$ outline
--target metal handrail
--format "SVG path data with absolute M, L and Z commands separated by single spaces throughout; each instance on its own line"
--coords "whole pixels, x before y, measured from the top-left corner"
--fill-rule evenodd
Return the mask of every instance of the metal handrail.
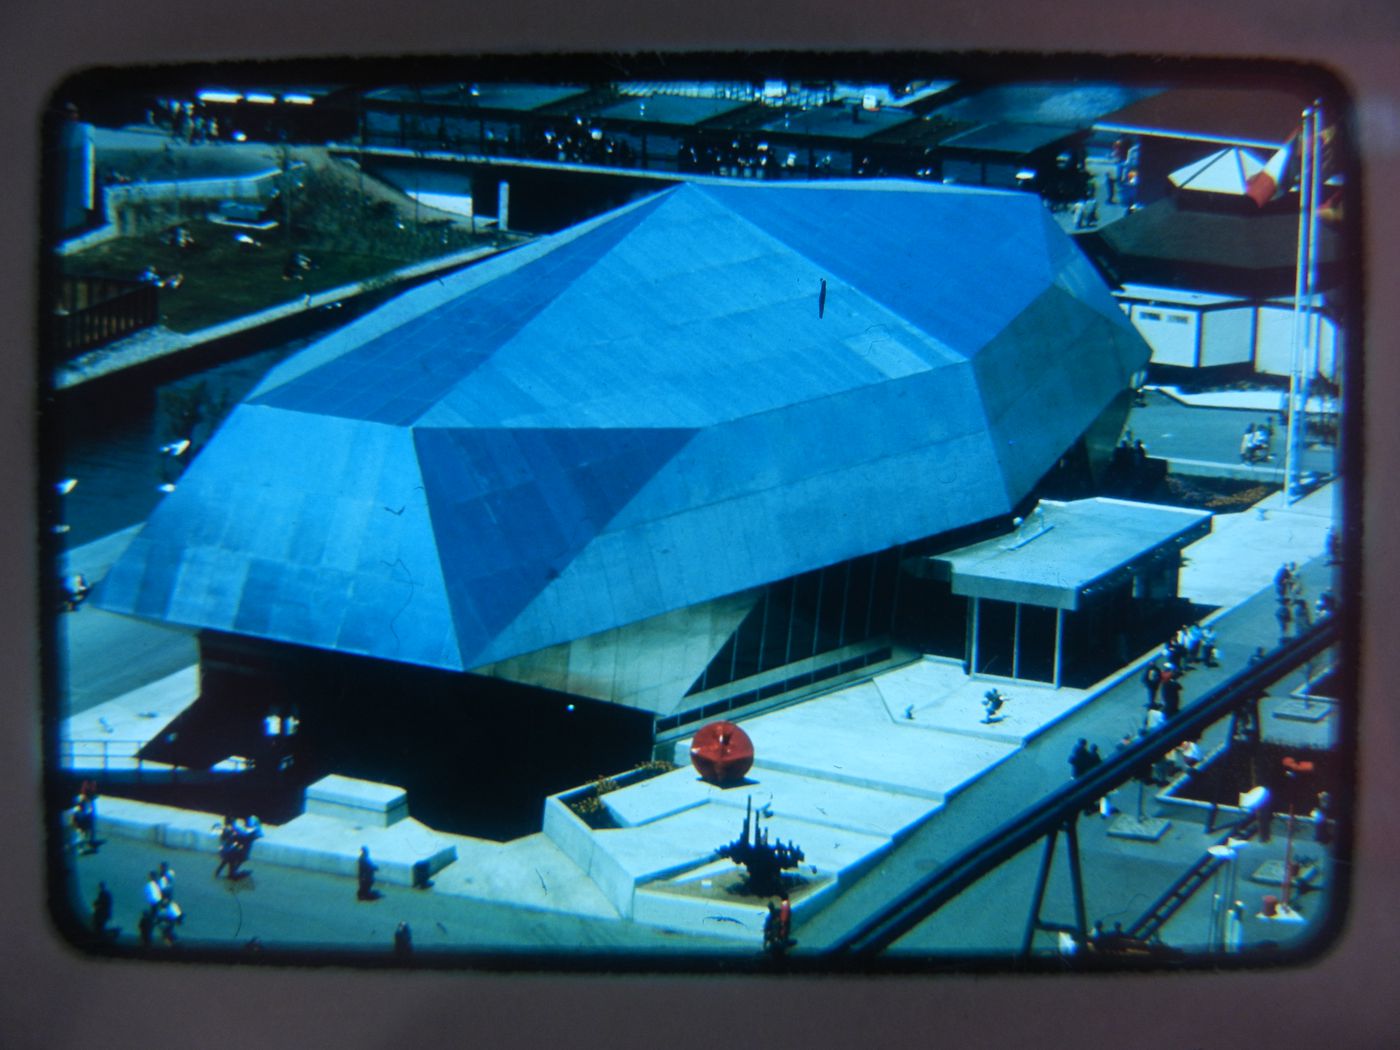
M 141 739 L 123 739 L 107 737 L 89 738 L 66 738 L 60 739 L 60 766 L 75 765 L 80 756 L 76 752 L 77 748 L 82 745 L 101 745 L 100 762 L 101 771 L 105 774 L 111 771 L 113 761 L 119 758 L 133 761 L 138 781 L 142 777 L 147 760 L 140 755 L 140 750 L 149 742 Z M 117 745 L 136 745 L 131 753 L 113 757 L 110 750 Z M 177 777 L 181 770 L 186 768 L 177 763 L 158 763 L 163 767 L 169 768 Z

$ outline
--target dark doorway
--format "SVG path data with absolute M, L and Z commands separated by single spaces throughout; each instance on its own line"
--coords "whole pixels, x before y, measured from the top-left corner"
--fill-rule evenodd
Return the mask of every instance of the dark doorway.
M 1016 627 L 1016 604 L 993 599 L 983 598 L 979 600 L 976 667 L 972 669 L 974 673 L 996 675 L 1009 677 L 1013 675 L 1014 666 Z
M 540 831 L 545 796 L 627 769 L 650 758 L 651 715 L 618 706 L 470 674 L 459 674 L 229 636 L 202 637 L 202 697 L 166 733 L 149 745 L 143 757 L 201 768 L 232 753 L 259 761 L 260 771 L 241 781 L 260 785 L 257 800 L 239 799 L 269 821 L 301 812 L 301 794 L 308 783 L 332 773 L 394 785 L 407 790 L 410 815 L 437 830 L 503 840 Z M 275 709 L 280 716 L 295 710 L 299 732 L 273 746 L 263 737 L 264 718 Z M 167 804 L 195 807 L 172 786 Z M 224 811 L 218 800 L 201 797 L 199 808 Z

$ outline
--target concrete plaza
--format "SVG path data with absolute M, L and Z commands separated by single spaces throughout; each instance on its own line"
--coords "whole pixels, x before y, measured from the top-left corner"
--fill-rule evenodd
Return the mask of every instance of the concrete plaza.
M 1085 691 L 965 676 L 958 664 L 926 658 L 743 722 L 758 756 L 745 785 L 724 790 L 699 781 L 677 745 L 679 768 L 601 796 L 616 828 L 590 829 L 557 798 L 547 800 L 544 831 L 505 844 L 435 832 L 410 818 L 378 828 L 310 812 L 272 828 L 253 850 L 254 878 L 235 884 L 208 879 L 216 846 L 214 817 L 106 796 L 100 802 L 102 849 L 75 859 L 74 892 L 89 902 L 100 878 L 114 891 L 122 941 L 131 944 L 143 873 L 165 858 L 182 873 L 177 892 L 188 917 L 182 936 L 187 943 L 234 948 L 252 936 L 268 947 L 384 947 L 400 919 L 411 922 L 418 946 L 462 951 L 752 953 L 759 947 L 764 902 L 728 893 L 735 866 L 712 858 L 715 849 L 736 837 L 750 802 L 773 836 L 802 846 L 804 888 L 793 897 L 800 952 L 828 946 L 966 846 L 1065 782 L 1072 742 L 1082 736 L 1107 750 L 1142 721 L 1141 659 Z M 1248 512 L 1217 517 L 1213 533 L 1188 549 L 1180 589 L 1195 603 L 1220 607 L 1211 617 L 1220 635 L 1221 667 L 1198 667 L 1187 677 L 1186 703 L 1242 666 L 1248 652 L 1277 644 L 1271 578 L 1281 561 L 1298 561 L 1312 596 L 1333 585 L 1324 557 L 1335 497 L 1329 485 L 1289 507 L 1276 495 Z M 1091 922 L 1139 911 L 1215 840 L 1187 812 L 1159 844 L 1110 839 L 1097 817 L 1082 832 Z M 1004 865 L 904 938 L 895 951 L 999 954 L 1016 950 L 1028 912 L 1038 847 Z M 193 670 L 176 670 L 137 690 L 73 713 L 64 728 L 67 739 L 135 740 L 158 729 L 194 696 Z M 355 906 L 354 859 L 363 844 L 381 866 L 384 900 Z M 1208 921 L 1195 900 L 1162 933 L 1169 943 L 1200 947 Z M 983 723 L 980 697 L 991 684 L 1010 694 L 1003 721 Z M 1271 923 L 1246 922 L 1246 944 L 1281 938 Z M 432 889 L 411 889 L 413 865 L 429 861 Z M 73 771 L 91 768 L 91 756 L 71 754 Z M 1202 742 L 1208 753 L 1225 729 L 1217 724 Z M 109 615 L 84 607 L 70 621 Z M 1122 810 L 1135 809 L 1134 799 L 1116 798 Z M 1064 887 L 1052 879 L 1048 901 Z

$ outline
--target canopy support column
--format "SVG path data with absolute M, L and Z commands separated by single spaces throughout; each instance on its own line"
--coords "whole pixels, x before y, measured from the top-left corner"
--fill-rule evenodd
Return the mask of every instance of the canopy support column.
M 1014 608 L 1013 644 L 1012 678 L 1020 678 L 1020 666 L 1019 662 L 1020 652 L 1021 622 L 1022 607 L 1021 602 L 1016 602 Z
M 975 675 L 979 670 L 979 645 L 980 599 L 974 595 L 970 600 L 969 609 L 970 652 L 969 661 L 969 673 Z
M 1058 689 L 1061 685 L 1062 669 L 1062 656 L 1064 613 L 1063 608 L 1056 608 L 1055 647 L 1053 677 L 1053 687 Z

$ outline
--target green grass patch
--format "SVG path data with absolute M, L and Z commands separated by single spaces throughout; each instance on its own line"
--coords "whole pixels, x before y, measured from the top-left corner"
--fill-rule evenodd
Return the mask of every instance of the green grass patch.
M 160 292 L 161 322 L 173 331 L 190 332 L 299 300 L 308 294 L 382 277 L 408 265 L 494 243 L 493 234 L 477 235 L 449 218 L 422 219 L 406 196 L 397 199 L 378 185 L 368 194 L 361 179 L 341 165 L 325 162 L 300 169 L 287 179 L 290 210 L 274 201 L 268 215 L 281 221 L 290 211 L 291 223 L 268 231 L 240 230 L 206 220 L 211 203 L 184 202 L 163 213 L 148 208 L 138 224 L 144 232 L 62 258 L 64 273 L 134 279 L 152 266 L 160 276 L 184 275 L 179 288 Z M 193 244 L 180 248 L 169 242 L 168 231 L 181 225 L 193 236 Z M 309 257 L 312 268 L 289 275 L 289 259 L 298 251 Z M 256 248 L 238 242 L 240 231 L 257 240 Z

